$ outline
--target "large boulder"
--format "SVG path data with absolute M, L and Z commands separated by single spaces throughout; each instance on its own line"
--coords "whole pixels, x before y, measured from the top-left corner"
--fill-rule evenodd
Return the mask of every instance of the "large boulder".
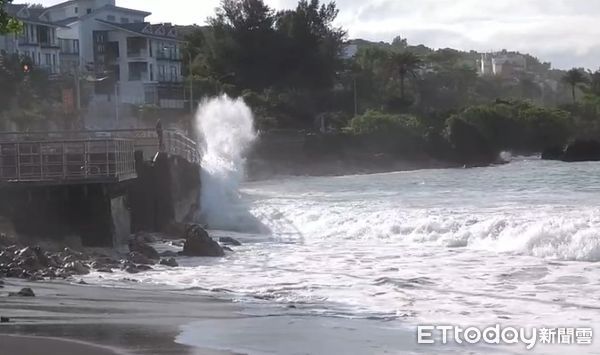
M 127 260 L 135 264 L 142 265 L 152 265 L 156 263 L 154 261 L 143 254 L 133 251 L 135 252 L 130 252 L 127 256 Z
M 30 288 L 24 288 L 17 292 L 13 292 L 9 293 L 9 297 L 35 297 L 35 295 L 32 289 Z
M 179 266 L 176 260 L 176 259 L 171 257 L 171 258 L 166 259 L 162 259 L 160 262 L 160 264 L 165 266 L 172 267 L 177 267 Z
M 600 161 L 600 141 L 592 140 L 577 140 L 568 145 L 565 150 L 563 155 L 562 160 L 566 162 L 572 162 L 595 161 Z
M 564 152 L 564 147 L 560 146 L 553 146 L 555 147 L 550 147 L 544 150 L 541 157 L 544 160 L 560 160 L 563 158 Z
M 186 230 L 185 237 L 186 240 L 184 244 L 182 255 L 187 256 L 221 257 L 225 255 L 223 248 L 215 241 L 210 237 L 206 230 L 204 230 L 200 225 L 190 225 Z
M 160 259 L 160 255 L 153 247 L 149 245 L 144 241 L 137 238 L 129 240 L 129 248 L 130 252 L 135 252 L 143 255 L 149 259 L 156 260 L 156 261 Z
M 242 244 L 242 243 L 235 239 L 231 237 L 221 237 L 220 239 L 219 237 L 219 242 L 224 245 L 229 246 L 241 246 Z

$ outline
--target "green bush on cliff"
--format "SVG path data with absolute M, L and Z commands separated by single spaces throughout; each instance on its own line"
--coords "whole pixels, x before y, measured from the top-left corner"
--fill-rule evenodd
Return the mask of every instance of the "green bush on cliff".
M 477 128 L 492 148 L 499 150 L 511 150 L 527 152 L 540 151 L 549 146 L 564 144 L 569 138 L 573 124 L 570 113 L 559 109 L 546 108 L 523 101 L 517 101 L 507 102 L 501 101 L 490 104 L 469 107 L 457 114 L 451 116 L 447 122 L 447 128 L 453 119 L 459 119 Z
M 421 135 L 421 125 L 418 119 L 414 115 L 398 114 L 392 114 L 374 110 L 367 110 L 364 114 L 356 117 L 351 120 L 348 127 L 350 132 L 357 135 L 370 135 L 374 134 L 381 135 L 385 135 L 403 133 L 412 133 L 416 135 Z

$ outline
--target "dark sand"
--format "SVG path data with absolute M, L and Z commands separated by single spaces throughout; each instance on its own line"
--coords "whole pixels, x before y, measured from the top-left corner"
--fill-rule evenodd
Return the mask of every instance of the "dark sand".
M 41 354 L 58 354 L 63 355 L 78 354 L 93 355 L 122 353 L 129 354 L 183 355 L 190 354 L 227 354 L 222 352 L 176 344 L 175 339 L 181 332 L 182 326 L 198 320 L 236 319 L 238 315 L 234 304 L 198 295 L 192 291 L 186 292 L 164 289 L 129 289 L 70 284 L 66 282 L 29 282 L 7 278 L 5 287 L 0 289 L 0 316 L 10 317 L 11 323 L 0 324 L 0 355 Z M 31 287 L 37 295 L 33 298 L 8 297 L 8 292 L 15 292 L 24 287 Z M 18 335 L 27 337 L 10 337 L 6 335 Z
M 48 355 L 82 354 L 89 355 L 115 355 L 119 354 L 115 350 L 81 342 L 71 341 L 67 340 L 41 337 L 34 337 L 12 336 L 0 335 L 0 354 L 37 355 L 43 354 Z

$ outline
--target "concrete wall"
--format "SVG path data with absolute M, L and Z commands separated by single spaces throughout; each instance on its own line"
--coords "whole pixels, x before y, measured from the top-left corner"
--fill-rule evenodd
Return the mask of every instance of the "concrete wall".
M 200 183 L 199 167 L 178 157 L 171 157 L 161 153 L 154 162 L 137 163 L 138 180 L 130 191 L 129 200 L 131 204 L 132 220 L 132 231 L 166 231 L 175 222 L 183 222 L 196 211 L 198 207 L 197 203 L 200 189 Z
M 3 197 L 0 203 L 0 209 L 3 215 L 8 217 L 13 223 L 18 235 L 52 239 L 59 241 L 64 238 L 74 236 L 80 236 L 84 246 L 102 247 L 113 246 L 116 238 L 114 233 L 115 229 L 111 216 L 111 192 L 109 187 L 101 184 L 85 185 L 26 187 L 21 186 L 5 188 L 1 191 Z
M 197 211 L 200 186 L 199 167 L 180 158 L 161 153 L 154 162 L 146 161 L 140 153 L 136 153 L 136 167 L 138 179 L 116 184 L 100 184 L 45 186 L 5 185 L 0 189 L 0 215 L 8 218 L 14 225 L 17 235 L 60 241 L 74 236 L 80 237 L 83 245 L 91 247 L 111 247 L 123 245 L 132 233 L 140 231 L 157 232 L 168 231 L 174 222 L 189 222 L 189 218 Z

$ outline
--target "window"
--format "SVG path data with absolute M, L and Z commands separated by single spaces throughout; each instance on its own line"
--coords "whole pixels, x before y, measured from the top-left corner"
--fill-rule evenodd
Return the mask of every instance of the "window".
M 78 14 L 78 7 L 75 7 L 74 9 L 74 13 L 77 14 Z
M 107 20 L 111 22 L 115 22 L 116 20 L 114 15 L 108 15 L 107 18 Z
M 56 68 L 57 64 L 57 60 L 55 59 L 57 59 L 56 54 L 52 54 L 52 67 L 55 68 Z
M 165 65 L 159 65 L 158 68 L 158 73 L 159 81 L 166 81 L 166 69 Z
M 122 17 L 121 19 L 121 23 L 129 23 L 129 18 Z
M 38 59 L 36 60 L 38 60 L 38 64 L 41 64 L 42 63 L 41 58 L 41 52 L 38 52 L 37 55 L 38 55 Z
M 46 66 L 51 66 L 51 54 L 47 53 L 45 55 L 45 62 Z
M 75 39 L 72 44 L 73 48 L 73 53 L 79 53 L 79 40 Z
M 93 11 L 91 10 L 93 9 L 89 8 L 86 10 L 87 14 L 89 14 Z
M 171 73 L 170 81 L 177 81 L 177 68 L 175 66 L 171 66 Z
M 154 81 L 154 77 L 153 64 L 151 63 L 149 64 L 150 72 L 150 81 Z

